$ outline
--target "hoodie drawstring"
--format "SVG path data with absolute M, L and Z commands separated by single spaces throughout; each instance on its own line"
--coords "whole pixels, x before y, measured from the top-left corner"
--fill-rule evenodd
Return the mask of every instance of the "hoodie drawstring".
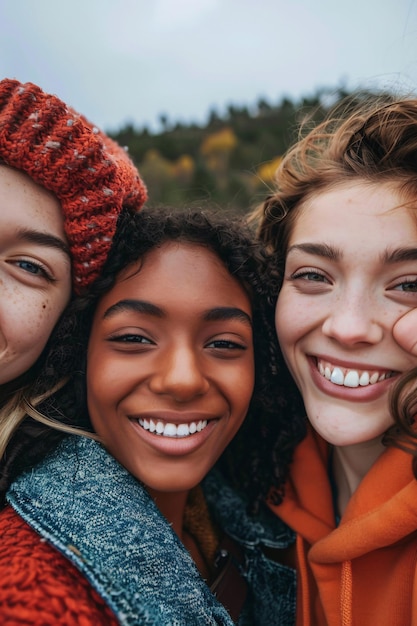
M 340 607 L 341 613 L 341 626 L 352 626 L 352 565 L 350 560 L 348 561 L 344 561 L 342 565 L 341 580 L 341 603 Z

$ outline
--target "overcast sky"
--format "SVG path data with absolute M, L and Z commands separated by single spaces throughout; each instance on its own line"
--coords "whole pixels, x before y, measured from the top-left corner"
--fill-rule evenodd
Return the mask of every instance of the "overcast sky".
M 417 0 L 201 0 L 0 0 L 0 76 L 35 82 L 48 91 L 55 93 L 104 129 L 116 130 L 129 121 L 139 127 L 145 124 L 156 130 L 160 114 L 166 114 L 170 121 L 205 122 L 211 108 L 223 113 L 229 104 L 253 106 L 261 96 L 276 104 L 285 94 L 294 99 L 313 94 L 318 87 L 387 86 L 409 91 L 417 91 Z

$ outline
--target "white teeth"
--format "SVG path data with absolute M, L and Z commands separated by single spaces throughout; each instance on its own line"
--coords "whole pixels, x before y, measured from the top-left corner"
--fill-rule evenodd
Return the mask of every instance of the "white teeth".
M 198 422 L 192 422 L 188 424 L 187 423 L 176 425 L 172 423 L 166 423 L 161 421 L 157 421 L 144 419 L 139 419 L 138 422 L 145 430 L 166 437 L 175 437 L 179 438 L 186 437 L 202 430 L 207 426 L 208 422 L 207 420 L 201 420 Z
M 177 428 L 174 424 L 168 423 L 167 423 L 164 428 L 163 433 L 164 436 L 173 437 L 177 435 Z
M 347 387 L 354 388 L 361 386 L 363 387 L 380 382 L 388 378 L 392 375 L 388 372 L 379 373 L 374 371 L 370 376 L 369 372 L 365 371 L 361 373 L 355 370 L 348 370 L 345 374 L 341 367 L 331 367 L 331 365 L 326 365 L 319 361 L 318 362 L 317 367 L 321 375 L 334 384 Z
M 360 375 L 359 384 L 361 386 L 366 386 L 369 384 L 370 380 L 369 373 L 367 372 L 363 372 L 361 376 Z
M 188 424 L 181 424 L 177 426 L 176 430 L 176 434 L 178 437 L 182 437 L 187 436 L 190 434 L 190 430 Z
M 336 367 L 333 371 L 331 375 L 330 381 L 337 385 L 343 385 L 344 383 L 344 377 L 343 373 L 341 369 Z
M 357 371 L 351 370 L 346 375 L 344 379 L 344 386 L 350 387 L 354 388 L 359 386 L 359 375 Z

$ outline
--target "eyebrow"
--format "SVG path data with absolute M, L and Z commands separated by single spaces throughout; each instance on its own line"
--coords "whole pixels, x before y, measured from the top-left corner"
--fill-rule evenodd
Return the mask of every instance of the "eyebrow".
M 247 324 L 252 327 L 252 319 L 246 312 L 239 308 L 235 307 L 217 307 L 206 312 L 204 319 L 208 321 L 219 321 L 236 320 L 241 321 Z
M 129 299 L 123 299 L 108 308 L 103 315 L 103 319 L 109 318 L 121 312 L 132 312 L 143 313 L 160 318 L 164 317 L 164 313 L 162 309 L 153 304 L 146 301 Z
M 165 317 L 165 313 L 163 309 L 147 301 L 130 299 L 125 299 L 116 303 L 108 308 L 103 315 L 103 319 L 109 318 L 121 312 L 127 311 L 131 311 L 139 313 L 144 313 L 159 318 Z M 252 322 L 251 318 L 246 312 L 239 308 L 235 307 L 216 307 L 205 312 L 203 316 L 204 320 L 209 321 L 216 321 L 239 320 L 252 327 Z
M 65 253 L 66 255 L 70 257 L 70 251 L 68 245 L 60 238 L 50 234 L 39 231 L 32 230 L 26 229 L 21 229 L 18 233 L 18 237 L 23 240 L 28 242 L 58 250 Z
M 290 246 L 287 253 L 299 250 L 308 254 L 322 257 L 335 262 L 342 260 L 343 255 L 342 251 L 334 247 L 327 244 L 309 243 L 303 243 Z M 417 260 L 417 247 L 405 247 L 392 250 L 386 250 L 381 256 L 382 263 L 387 264 L 394 264 L 409 261 L 413 261 Z
M 301 251 L 313 255 L 323 257 L 329 260 L 334 261 L 338 261 L 343 257 L 342 252 L 338 249 L 334 247 L 327 244 L 313 243 L 302 243 L 290 246 L 287 251 L 287 256 L 290 252 L 297 251 Z
M 417 260 L 417 248 L 411 247 L 409 248 L 402 248 L 396 249 L 392 251 L 387 250 L 383 257 L 384 262 L 388 264 L 392 264 L 407 261 L 413 261 Z

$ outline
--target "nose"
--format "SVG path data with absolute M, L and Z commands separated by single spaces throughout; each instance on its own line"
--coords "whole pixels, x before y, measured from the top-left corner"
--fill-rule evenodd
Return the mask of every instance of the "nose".
M 191 400 L 196 397 L 203 395 L 208 391 L 210 385 L 204 370 L 204 356 L 199 354 L 193 346 L 181 344 L 181 345 L 172 346 L 168 352 L 163 354 L 159 360 L 158 366 L 155 370 L 154 375 L 150 377 L 149 383 L 149 387 L 153 393 L 170 395 L 176 402 L 186 402 Z
M 378 308 L 377 303 L 373 302 L 371 298 L 365 297 L 362 293 L 356 294 L 351 293 L 335 299 L 331 310 L 322 325 L 322 330 L 325 335 L 336 340 L 340 343 L 350 347 L 354 347 L 358 344 L 376 344 L 382 340 L 384 333 L 383 325 L 380 319 L 381 312 Z

